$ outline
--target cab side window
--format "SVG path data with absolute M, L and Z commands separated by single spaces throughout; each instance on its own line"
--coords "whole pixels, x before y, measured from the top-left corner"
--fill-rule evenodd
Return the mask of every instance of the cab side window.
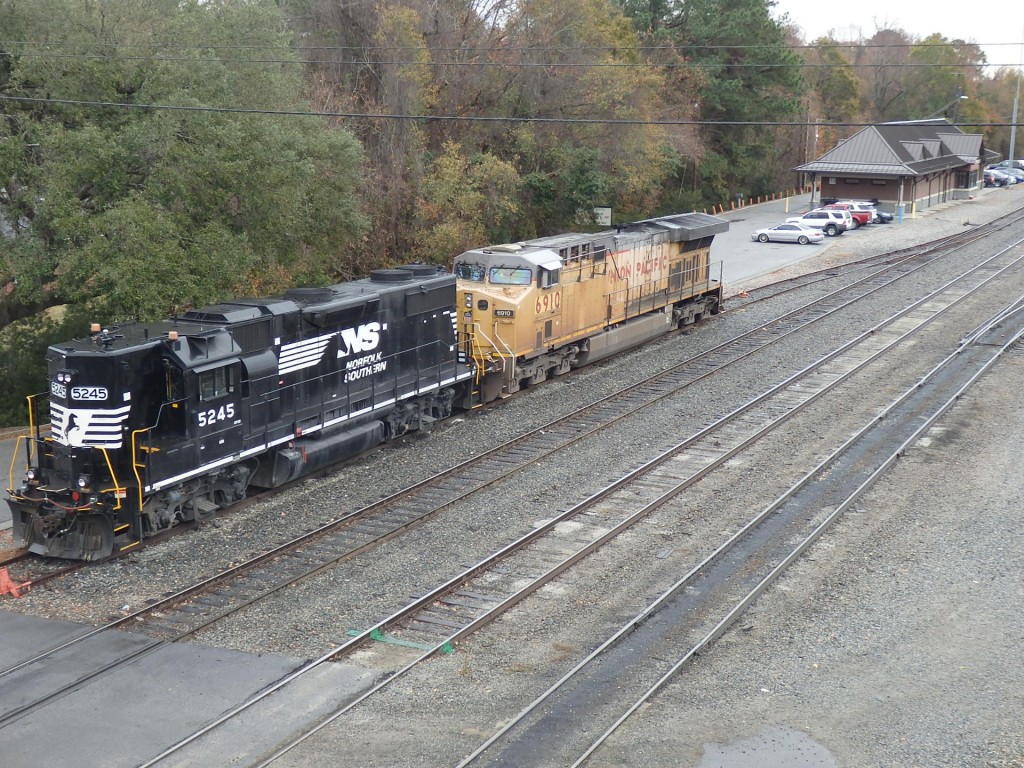
M 232 367 L 223 367 L 216 369 L 205 371 L 199 374 L 199 396 L 201 401 L 213 400 L 236 391 Z
M 542 268 L 540 270 L 540 287 L 544 288 L 553 286 L 558 284 L 560 280 L 560 269 L 550 270 Z

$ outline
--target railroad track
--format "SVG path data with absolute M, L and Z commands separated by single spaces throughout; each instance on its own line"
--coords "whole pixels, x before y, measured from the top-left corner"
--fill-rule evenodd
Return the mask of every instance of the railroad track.
M 582 766 L 645 704 L 735 623 L 747 607 L 795 563 L 860 497 L 897 458 L 936 424 L 967 390 L 1005 354 L 1024 359 L 1024 304 L 1017 302 L 975 330 L 964 344 L 825 460 L 681 578 L 492 735 L 456 768 L 486 763 L 491 766 Z M 581 738 L 578 730 L 562 727 L 569 709 L 575 722 L 585 722 L 599 736 Z M 612 691 L 605 683 L 612 676 L 618 682 Z
M 933 247 L 864 276 L 854 284 L 790 314 L 630 388 L 510 442 L 481 457 L 301 537 L 284 547 L 244 563 L 155 603 L 1 672 L 0 678 L 107 630 L 118 628 L 142 629 L 155 640 L 125 658 L 95 667 L 67 688 L 75 687 L 158 648 L 162 641 L 180 640 L 288 586 L 380 544 L 452 504 L 467 497 L 635 411 L 667 397 L 709 374 L 891 282 L 949 253 L 945 240 L 942 250 Z M 452 619 L 423 612 L 402 631 L 414 632 L 424 626 L 446 627 Z M 471 592 L 446 598 L 449 605 L 460 603 L 474 611 L 486 606 L 490 599 Z M 0 726 L 45 703 L 42 698 L 0 715 Z M 381 626 L 367 632 L 392 631 L 392 627 Z
M 285 747 L 261 765 L 268 764 L 426 660 L 457 643 L 545 585 L 713 469 L 735 455 L 892 347 L 902 342 L 932 320 L 999 275 L 1001 266 L 991 262 L 987 269 L 975 271 L 973 285 L 952 284 L 828 356 L 817 365 L 748 404 L 741 412 L 711 427 L 537 529 L 513 545 L 469 569 L 396 614 L 307 665 L 267 691 L 144 764 L 156 764 L 323 663 L 350 654 L 374 639 L 387 641 L 375 644 L 377 665 L 384 670 L 384 680 Z M 421 655 L 405 665 L 389 669 L 381 658 L 397 647 L 396 659 L 412 649 L 423 648 Z M 776 526 L 780 515 L 775 508 L 763 513 L 744 528 L 744 535 L 771 519 Z M 730 561 L 750 562 L 753 556 L 736 558 L 736 536 L 716 551 L 716 557 L 732 551 Z M 507 765 L 546 764 L 513 752 Z M 805 501 L 795 506 L 813 518 L 820 507 Z M 797 529 L 783 526 L 776 540 L 789 541 Z M 817 471 L 822 477 L 848 474 L 824 466 Z M 710 561 L 706 561 L 690 575 L 707 572 Z M 872 457 L 881 455 L 877 448 L 862 453 Z M 890 411 L 881 423 L 896 423 Z M 559 526 L 564 529 L 561 537 L 550 536 Z M 571 535 L 563 535 L 567 524 L 572 522 Z M 1021 258 L 1006 260 L 1017 266 Z M 542 574 L 530 580 L 526 574 Z M 522 743 L 537 743 L 532 737 Z
M 471 460 L 295 538 L 274 549 L 196 583 L 100 629 L 112 629 L 128 625 L 168 641 L 179 641 L 277 592 L 380 545 L 463 500 L 635 412 L 677 394 L 682 389 L 934 262 L 949 256 L 983 236 L 1010 226 L 1017 218 L 1012 217 L 916 247 L 856 262 L 851 270 L 857 277 L 851 284 L 634 385 L 495 448 Z M 84 567 L 82 563 L 58 569 L 41 561 L 19 556 L 12 580 L 37 586 Z M 787 281 L 784 289 L 762 296 L 768 298 L 837 276 L 835 268 L 802 280 Z M 152 540 L 151 544 L 187 529 L 183 526 Z M 250 504 L 271 494 L 264 494 L 241 503 Z

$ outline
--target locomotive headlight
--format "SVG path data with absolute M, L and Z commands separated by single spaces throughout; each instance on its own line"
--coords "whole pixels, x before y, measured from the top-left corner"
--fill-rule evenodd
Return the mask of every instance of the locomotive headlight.
M 464 297 L 465 301 L 465 307 L 471 309 L 473 305 L 473 293 L 466 293 Z
M 39 485 L 40 481 L 40 475 L 39 470 L 33 467 L 28 469 L 25 476 L 27 484 L 31 486 L 35 486 Z
M 63 372 L 56 374 L 56 380 L 60 383 L 64 383 L 65 381 L 65 374 Z
M 83 475 L 78 478 L 77 485 L 82 490 L 87 490 L 90 485 L 90 477 L 87 475 Z

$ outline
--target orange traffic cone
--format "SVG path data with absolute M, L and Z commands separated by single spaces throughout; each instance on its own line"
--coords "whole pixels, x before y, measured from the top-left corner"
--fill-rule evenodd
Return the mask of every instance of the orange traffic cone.
M 16 598 L 21 597 L 20 590 L 25 589 L 30 587 L 32 582 L 28 581 L 20 584 L 13 581 L 10 577 L 8 567 L 0 568 L 0 595 L 9 594 Z

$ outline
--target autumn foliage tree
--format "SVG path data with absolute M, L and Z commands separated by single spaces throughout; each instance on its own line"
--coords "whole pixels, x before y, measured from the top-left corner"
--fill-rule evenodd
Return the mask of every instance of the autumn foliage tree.
M 77 334 L 89 319 L 153 318 L 234 295 L 270 295 L 288 286 L 345 280 L 414 258 L 444 265 L 466 248 L 594 227 L 593 208 L 610 206 L 616 223 L 788 190 L 797 181 L 792 168 L 868 123 L 944 114 L 960 88 L 970 98 L 956 105 L 961 128 L 988 121 L 987 144 L 1007 150 L 1017 73 L 988 71 L 978 46 L 936 35 L 920 40 L 899 29 L 880 29 L 866 39 L 802 42 L 769 0 L 150 0 L 145 3 L 84 3 L 77 0 L 0 0 L 0 357 L 18 362 L 0 366 L 0 393 L 39 391 L 45 342 Z M 822 128 L 818 144 L 808 141 L 812 125 Z M 0 419 L 13 412 L 0 395 Z

